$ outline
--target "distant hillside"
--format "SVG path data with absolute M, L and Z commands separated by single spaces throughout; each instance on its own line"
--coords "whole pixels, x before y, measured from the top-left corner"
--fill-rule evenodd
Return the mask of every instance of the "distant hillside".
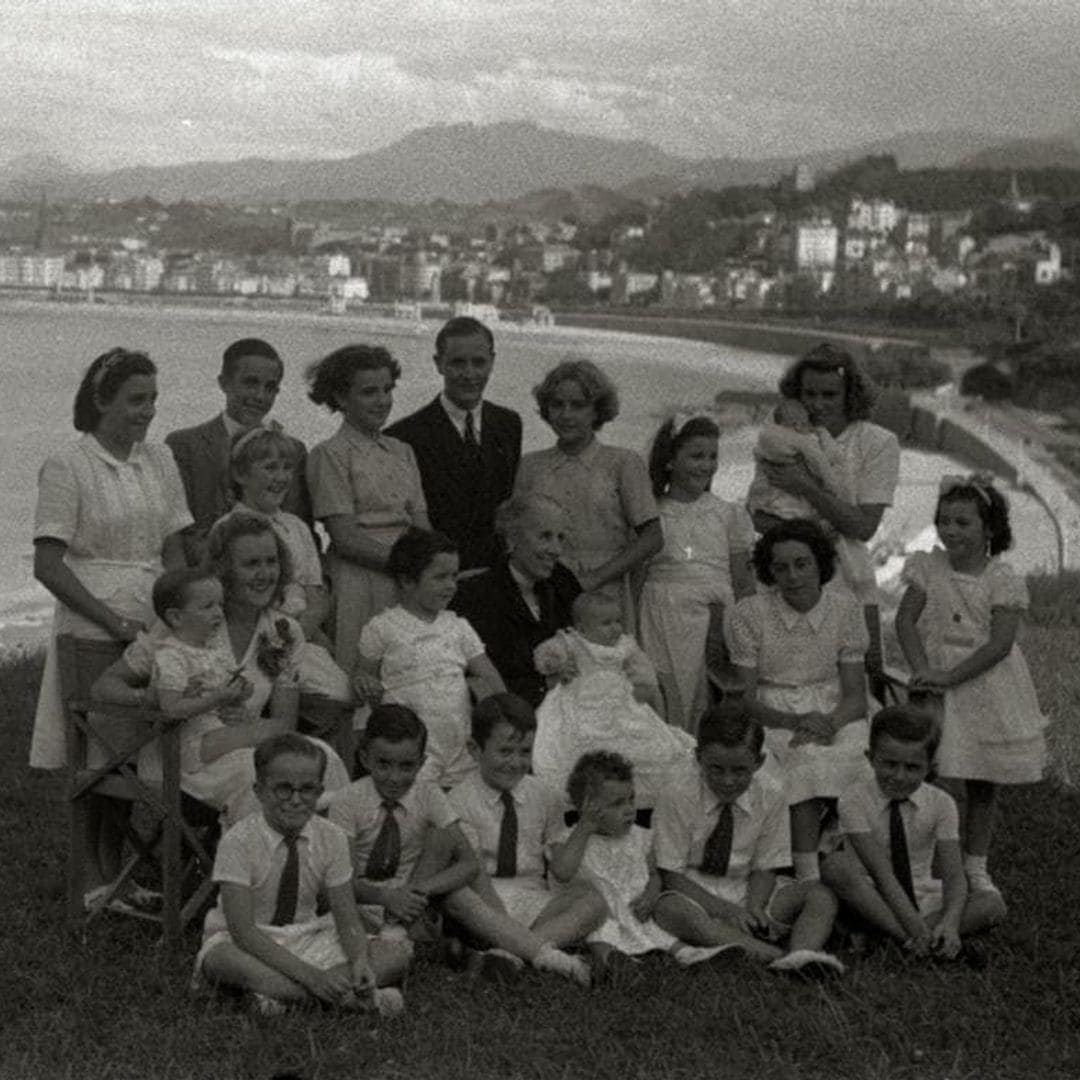
M 0 166 L 0 198 L 28 199 L 44 185 L 51 198 L 138 198 L 146 194 L 166 204 L 182 200 L 232 202 L 362 200 L 415 204 L 437 201 L 473 206 L 528 197 L 542 201 L 550 191 L 576 192 L 575 198 L 588 200 L 587 191 L 618 191 L 624 199 L 645 200 L 701 188 L 717 190 L 732 186 L 774 183 L 803 162 L 820 175 L 870 155 L 892 154 L 901 169 L 976 167 L 1017 168 L 1080 164 L 1080 143 L 1069 134 L 1057 139 L 1006 142 L 989 135 L 967 132 L 909 133 L 868 144 L 799 155 L 752 160 L 722 157 L 693 160 L 671 155 L 647 143 L 577 135 L 524 123 L 500 123 L 491 125 L 453 124 L 420 129 L 377 151 L 337 160 L 288 161 L 253 158 L 229 162 L 199 162 L 167 167 L 133 167 L 105 173 L 78 174 L 56 159 L 22 159 Z
M 85 177 L 82 195 L 104 195 L 124 199 L 148 194 L 165 203 L 185 199 L 208 201 L 381 200 L 414 203 L 439 199 L 466 204 L 508 200 L 544 188 L 570 189 L 587 185 L 617 188 L 646 172 L 675 173 L 687 163 L 643 142 L 628 142 L 569 134 L 526 123 L 504 123 L 481 127 L 465 123 L 421 129 L 380 150 L 340 160 L 205 162 L 158 168 L 139 167 Z
M 962 161 L 962 166 L 968 168 L 1007 169 L 1039 169 L 1057 166 L 1080 168 L 1080 144 L 1066 139 L 1026 139 L 1013 141 L 981 150 Z

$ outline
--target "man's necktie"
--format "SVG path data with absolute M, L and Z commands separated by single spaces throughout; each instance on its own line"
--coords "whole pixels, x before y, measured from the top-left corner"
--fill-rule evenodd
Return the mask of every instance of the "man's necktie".
M 889 836 L 890 858 L 894 874 L 913 905 L 917 907 L 912 877 L 906 832 L 901 813 L 901 805 L 908 800 L 891 800 L 889 810 Z
M 502 878 L 512 878 L 517 876 L 517 859 L 518 823 L 516 807 L 511 793 L 505 790 L 501 795 L 503 810 L 498 842 L 495 876 Z
M 480 455 L 480 445 L 477 437 L 474 418 L 472 411 L 465 412 L 464 439 L 466 447 L 476 455 Z
M 384 881 L 392 878 L 397 874 L 401 859 L 401 834 L 395 811 L 399 804 L 395 801 L 383 800 L 382 805 L 385 812 L 385 816 L 368 858 L 364 878 L 373 881 Z
M 270 924 L 276 926 L 291 925 L 295 920 L 298 901 L 299 879 L 299 862 L 297 845 L 298 835 L 284 835 L 284 841 L 287 847 L 287 853 L 278 888 L 274 913 Z
M 717 876 L 726 876 L 731 853 L 733 834 L 733 812 L 731 803 L 725 803 L 720 806 L 717 821 L 704 846 L 700 869 L 702 873 Z

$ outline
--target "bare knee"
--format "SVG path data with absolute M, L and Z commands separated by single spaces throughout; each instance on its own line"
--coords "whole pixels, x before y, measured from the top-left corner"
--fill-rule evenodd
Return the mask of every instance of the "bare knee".
M 830 918 L 834 918 L 838 911 L 838 900 L 831 888 L 821 882 L 812 882 L 805 893 L 803 910 L 814 914 Z

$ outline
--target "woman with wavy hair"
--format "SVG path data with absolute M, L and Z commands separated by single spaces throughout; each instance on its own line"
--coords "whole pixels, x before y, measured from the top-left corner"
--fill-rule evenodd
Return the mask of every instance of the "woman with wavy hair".
M 782 396 L 802 403 L 813 425 L 824 429 L 834 439 L 838 457 L 838 491 L 830 491 L 804 463 L 766 464 L 763 469 L 770 484 L 805 500 L 827 532 L 846 539 L 848 551 L 860 557 L 865 571 L 846 583 L 862 604 L 871 640 L 866 662 L 872 689 L 880 698 L 880 680 L 883 668 L 879 606 L 867 545 L 877 531 L 885 511 L 892 503 L 899 476 L 899 441 L 893 433 L 869 420 L 876 396 L 875 385 L 851 353 L 827 341 L 812 348 L 789 368 L 778 385 Z M 779 519 L 757 512 L 753 523 L 763 533 Z

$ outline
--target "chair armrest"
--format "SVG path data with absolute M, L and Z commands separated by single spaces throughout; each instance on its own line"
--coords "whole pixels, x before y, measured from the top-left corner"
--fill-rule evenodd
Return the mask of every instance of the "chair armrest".
M 85 715 L 90 713 L 159 726 L 165 731 L 179 726 L 184 722 L 183 718 L 171 717 L 157 709 L 142 706 L 73 699 L 67 704 L 71 710 Z

